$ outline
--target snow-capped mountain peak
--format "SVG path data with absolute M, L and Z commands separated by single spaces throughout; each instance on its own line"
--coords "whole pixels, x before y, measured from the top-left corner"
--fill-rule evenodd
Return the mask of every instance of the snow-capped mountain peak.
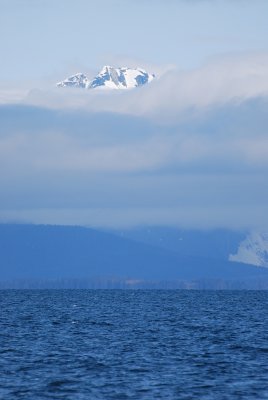
M 110 66 L 104 66 L 100 72 L 90 83 L 89 87 L 92 88 L 100 87 L 104 88 L 121 89 L 128 89 L 138 87 L 150 82 L 154 79 L 155 76 L 147 73 L 147 72 L 140 68 L 135 69 L 124 67 L 119 68 L 115 68 Z
M 57 84 L 58 87 L 76 87 L 90 89 L 100 88 L 103 89 L 130 89 L 141 86 L 150 82 L 155 78 L 155 75 L 147 73 L 144 69 L 140 68 L 126 68 L 128 67 L 115 68 L 111 66 L 104 66 L 98 74 L 90 81 L 87 76 L 81 73 L 72 76 Z

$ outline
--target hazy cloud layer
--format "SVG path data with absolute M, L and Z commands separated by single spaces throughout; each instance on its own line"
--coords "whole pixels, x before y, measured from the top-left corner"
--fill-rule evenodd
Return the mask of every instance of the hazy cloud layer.
M 251 54 L 253 55 L 236 56 L 221 58 L 205 65 L 200 69 L 189 71 L 179 70 L 171 66 L 164 66 L 158 69 L 158 79 L 147 86 L 135 91 L 123 91 L 108 93 L 101 90 L 97 91 L 67 90 L 33 90 L 23 100 L 24 104 L 29 104 L 58 109 L 77 108 L 95 112 L 115 112 L 149 117 L 160 122 L 168 122 L 184 118 L 188 108 L 196 109 L 212 107 L 232 101 L 240 102 L 255 97 L 268 95 L 268 54 Z M 153 66 L 149 71 L 154 72 Z
M 199 70 L 188 72 L 170 70 L 154 83 L 140 90 L 121 93 L 94 92 L 62 90 L 34 90 L 18 104 L 14 104 L 2 94 L 3 103 L 0 107 L 0 191 L 0 220 L 5 221 L 29 221 L 47 223 L 67 223 L 100 226 L 114 226 L 140 224 L 170 224 L 188 227 L 268 228 L 268 187 L 267 183 L 268 163 L 268 55 L 256 55 L 215 61 Z

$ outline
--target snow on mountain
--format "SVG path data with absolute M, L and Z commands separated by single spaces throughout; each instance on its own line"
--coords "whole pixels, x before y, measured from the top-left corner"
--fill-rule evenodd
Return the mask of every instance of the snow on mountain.
M 89 81 L 86 75 L 82 73 L 78 73 L 76 74 L 71 76 L 63 81 L 60 82 L 56 84 L 59 87 L 72 87 L 85 88 L 88 86 L 89 82 Z
M 128 89 L 138 87 L 150 82 L 154 79 L 154 75 L 148 73 L 142 69 L 138 68 L 137 69 L 125 68 L 114 68 L 110 66 L 104 66 L 100 73 L 89 83 L 89 88 L 94 88 L 98 87 L 116 89 Z
M 229 261 L 241 262 L 243 263 L 250 264 L 262 267 L 268 267 L 268 233 L 264 233 L 252 232 L 246 238 L 246 239 L 241 242 L 239 246 L 236 254 L 229 254 Z
M 109 66 L 104 66 L 97 76 L 90 81 L 85 74 L 79 73 L 68 78 L 61 82 L 57 83 L 57 87 L 76 87 L 90 89 L 94 89 L 98 88 L 103 89 L 130 89 L 138 87 L 148 83 L 152 81 L 156 75 L 147 73 L 146 71 L 140 68 L 133 69 L 129 68 L 116 68 Z

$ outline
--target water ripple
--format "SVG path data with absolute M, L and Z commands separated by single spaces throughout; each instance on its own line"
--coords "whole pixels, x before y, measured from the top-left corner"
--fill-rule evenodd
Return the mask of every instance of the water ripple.
M 268 399 L 267 378 L 268 374 L 267 347 L 268 318 L 267 313 L 268 293 L 251 291 L 218 292 L 180 291 L 61 290 L 23 291 L 0 291 L 1 312 L 0 317 L 0 398 L 12 400 L 29 399 L 62 399 L 66 400 L 101 399 L 203 399 L 207 400 L 244 399 Z

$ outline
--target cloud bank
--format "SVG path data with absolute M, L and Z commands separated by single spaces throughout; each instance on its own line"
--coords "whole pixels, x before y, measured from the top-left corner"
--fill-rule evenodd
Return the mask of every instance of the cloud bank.
M 144 88 L 122 93 L 112 92 L 68 90 L 33 90 L 19 100 L 13 101 L 2 92 L 0 137 L 0 219 L 4 221 L 77 224 L 114 227 L 143 224 L 164 224 L 195 228 L 205 228 L 226 227 L 236 229 L 268 229 L 268 187 L 267 183 L 268 161 L 268 56 L 257 54 L 249 56 L 227 58 L 211 62 L 199 70 L 189 71 L 169 70 L 156 81 Z
M 25 104 L 35 105 L 57 109 L 82 109 L 93 112 L 114 112 L 147 117 L 160 122 L 166 122 L 177 121 L 185 116 L 186 111 L 192 108 L 198 109 L 212 107 L 230 102 L 240 102 L 254 97 L 267 96 L 268 92 L 268 53 L 239 56 L 227 56 L 223 58 L 216 59 L 196 70 L 188 71 L 179 70 L 171 66 L 164 66 L 158 69 L 158 78 L 149 85 L 138 90 L 110 93 L 99 91 L 85 91 L 67 89 L 63 91 L 55 90 L 44 91 L 32 90 L 24 100 Z M 155 72 L 152 66 L 149 72 Z

